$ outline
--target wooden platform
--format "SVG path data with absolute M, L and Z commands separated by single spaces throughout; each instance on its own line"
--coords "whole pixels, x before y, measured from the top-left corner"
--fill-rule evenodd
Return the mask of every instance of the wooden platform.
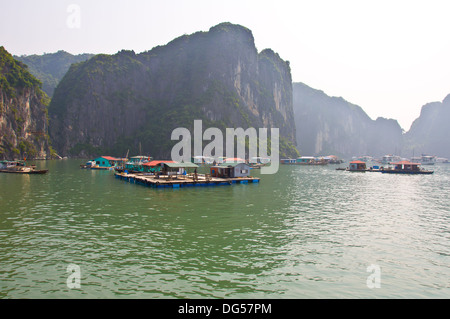
M 122 180 L 132 183 L 155 188 L 175 188 L 201 186 L 213 186 L 238 184 L 259 183 L 260 179 L 253 177 L 227 178 L 208 177 L 202 174 L 198 174 L 196 180 L 193 175 L 177 175 L 176 177 L 164 175 L 160 176 L 140 174 L 115 173 L 115 177 Z

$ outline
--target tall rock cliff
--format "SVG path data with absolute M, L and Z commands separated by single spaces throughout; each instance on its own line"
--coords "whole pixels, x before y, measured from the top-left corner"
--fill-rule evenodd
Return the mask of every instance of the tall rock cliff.
M 446 157 L 450 157 L 450 128 L 449 124 L 450 120 L 450 94 L 441 102 L 435 102 L 426 104 L 422 107 L 420 116 L 413 123 L 410 129 L 405 135 L 405 147 L 404 152 L 410 156 L 414 155 L 426 154 Z
M 392 153 L 398 154 L 401 150 L 402 144 L 402 130 L 396 120 L 380 118 L 374 121 L 358 106 L 350 103 L 339 97 L 330 97 L 322 91 L 311 88 L 302 83 L 293 83 L 293 100 L 296 128 L 297 147 L 302 155 L 329 155 L 333 154 L 348 158 L 352 156 L 364 155 L 379 156 Z
M 72 65 L 56 89 L 49 109 L 51 125 L 50 134 L 56 149 L 63 155 L 81 156 L 108 153 L 117 155 L 125 154 L 129 148 L 131 154 L 139 152 L 139 148 L 155 157 L 168 157 L 174 141 L 170 140 L 172 130 L 178 127 L 186 127 L 192 130 L 195 119 L 202 119 L 204 128 L 213 126 L 223 129 L 227 127 L 276 127 L 280 129 L 280 145 L 283 156 L 296 156 L 295 141 L 295 124 L 293 120 L 292 97 L 292 82 L 289 65 L 270 49 L 258 53 L 250 29 L 228 23 L 222 23 L 206 31 L 182 36 L 165 45 L 137 55 L 132 51 L 122 51 L 114 55 L 98 55 L 85 62 Z
M 25 157 L 29 159 L 36 158 L 46 158 L 50 155 L 48 135 L 48 124 L 47 111 L 48 97 L 40 88 L 40 82 L 28 72 L 26 65 L 16 60 L 8 53 L 4 47 L 0 47 L 0 158 L 5 159 L 21 159 Z

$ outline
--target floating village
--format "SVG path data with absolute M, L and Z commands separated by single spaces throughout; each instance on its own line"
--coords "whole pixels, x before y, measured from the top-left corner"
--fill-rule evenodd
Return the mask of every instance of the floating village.
M 348 166 L 344 168 L 343 167 L 335 168 L 338 170 L 352 172 L 376 172 L 388 174 L 424 174 L 428 175 L 434 173 L 434 171 L 422 168 L 421 165 L 433 165 L 436 163 L 449 163 L 448 159 L 444 158 L 439 158 L 424 154 L 419 157 L 412 157 L 411 160 L 394 155 L 386 155 L 379 159 L 375 159 L 370 156 L 353 157 Z M 294 159 L 282 159 L 280 163 L 290 165 L 315 165 L 341 164 L 345 162 L 333 155 L 322 157 L 317 157 L 307 156 Z M 377 164 L 369 167 L 367 165 L 370 162 Z
M 262 159 L 253 164 L 246 163 L 243 159 L 237 158 L 222 158 L 215 160 L 211 158 L 194 157 L 191 162 L 177 162 L 169 160 L 154 160 L 150 157 L 144 156 L 136 156 L 129 159 L 102 156 L 81 165 L 81 168 L 88 169 L 113 170 L 116 178 L 127 182 L 155 188 L 179 188 L 197 186 L 210 186 L 240 184 L 257 183 L 261 180 L 259 178 L 250 176 L 251 169 L 260 168 L 268 162 Z M 201 174 L 196 170 L 202 165 L 209 165 L 209 173 Z
M 270 158 L 253 157 L 250 161 L 239 158 L 227 158 L 223 157 L 215 159 L 201 156 L 193 157 L 191 162 L 181 163 L 168 160 L 154 160 L 150 157 L 142 156 L 136 156 L 129 159 L 102 156 L 81 165 L 81 168 L 89 169 L 114 170 L 116 178 L 128 182 L 156 188 L 175 188 L 195 186 L 204 186 L 259 183 L 260 178 L 251 176 L 251 170 L 260 168 L 270 164 Z M 335 169 L 350 172 L 376 172 L 388 174 L 433 174 L 434 170 L 428 170 L 421 167 L 423 165 L 433 165 L 437 163 L 449 163 L 448 159 L 434 156 L 424 155 L 420 157 L 414 157 L 410 160 L 392 155 L 385 155 L 380 160 L 369 156 L 355 157 L 349 162 L 347 167 L 339 167 Z M 339 165 L 346 162 L 334 155 L 320 157 L 304 156 L 294 159 L 281 159 L 279 164 L 286 165 L 325 166 L 335 164 Z M 209 173 L 203 174 L 198 173 L 197 169 L 201 166 L 209 166 Z M 377 164 L 369 167 L 366 164 L 371 162 Z
M 251 171 L 271 164 L 269 158 L 254 157 L 249 160 L 238 158 L 227 158 L 223 157 L 217 158 L 198 156 L 192 158 L 191 162 L 177 162 L 170 160 L 155 160 L 149 156 L 136 156 L 128 158 L 120 158 L 109 156 L 101 156 L 80 165 L 80 169 L 103 170 L 113 171 L 116 179 L 135 184 L 156 188 L 180 188 L 198 186 L 210 186 L 259 183 L 261 178 L 251 176 Z M 393 155 L 386 155 L 378 159 L 368 156 L 353 157 L 348 163 L 334 155 L 318 157 L 312 156 L 304 156 L 293 159 L 289 158 L 280 160 L 281 165 L 297 165 L 314 166 L 339 165 L 335 170 L 350 172 L 376 172 L 386 174 L 422 174 L 427 175 L 434 174 L 433 170 L 423 168 L 422 166 L 429 167 L 437 163 L 449 163 L 449 159 L 425 155 L 408 159 Z M 31 174 L 46 174 L 48 170 L 36 169 L 36 165 L 27 165 L 25 160 L 4 161 L 0 161 L 0 173 Z M 197 172 L 201 166 L 203 173 Z M 374 164 L 368 167 L 368 163 Z M 345 164 L 346 168 L 340 165 Z

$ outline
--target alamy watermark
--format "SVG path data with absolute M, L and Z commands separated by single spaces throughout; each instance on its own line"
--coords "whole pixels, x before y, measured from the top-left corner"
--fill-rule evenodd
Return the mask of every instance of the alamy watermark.
M 67 287 L 70 289 L 80 289 L 81 287 L 81 267 L 75 264 L 68 264 L 66 272 L 70 274 L 69 275 L 66 281 Z
M 258 131 L 252 127 L 245 130 L 242 128 L 226 128 L 225 134 L 226 140 L 224 144 L 224 134 L 219 128 L 209 127 L 203 133 L 202 120 L 194 120 L 194 125 L 193 148 L 191 132 L 186 128 L 178 128 L 174 129 L 171 135 L 171 140 L 180 140 L 172 149 L 171 155 L 172 161 L 183 162 L 190 162 L 192 157 L 198 156 L 219 158 L 224 156 L 224 152 L 223 147 L 225 143 L 226 158 L 238 158 L 243 159 L 250 163 L 257 163 L 257 157 L 270 159 L 270 166 L 265 166 L 261 168 L 261 174 L 274 174 L 278 171 L 279 165 L 279 128 L 270 128 L 270 153 L 268 153 L 269 141 L 267 128 L 259 128 Z M 212 141 L 202 149 L 204 141 Z M 246 151 L 248 144 L 248 153 Z M 235 147 L 237 151 L 235 155 Z M 235 138 L 237 143 L 235 144 Z
M 71 4 L 67 7 L 66 11 L 69 15 L 67 17 L 66 22 L 66 26 L 70 29 L 80 29 L 81 27 L 81 7 L 77 4 Z
M 366 284 L 368 288 L 372 289 L 377 288 L 381 288 L 381 268 L 379 265 L 373 264 L 369 266 L 368 266 L 366 270 L 366 271 L 371 273 L 368 277 L 366 281 Z

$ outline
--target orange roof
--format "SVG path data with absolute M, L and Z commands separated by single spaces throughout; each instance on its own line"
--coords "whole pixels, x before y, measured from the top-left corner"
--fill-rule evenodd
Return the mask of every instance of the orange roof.
M 145 166 L 148 166 L 153 167 L 158 165 L 162 163 L 175 163 L 174 161 L 166 160 L 156 160 L 142 164 Z
M 366 162 L 361 161 L 358 160 L 350 162 L 350 164 L 366 164 Z

